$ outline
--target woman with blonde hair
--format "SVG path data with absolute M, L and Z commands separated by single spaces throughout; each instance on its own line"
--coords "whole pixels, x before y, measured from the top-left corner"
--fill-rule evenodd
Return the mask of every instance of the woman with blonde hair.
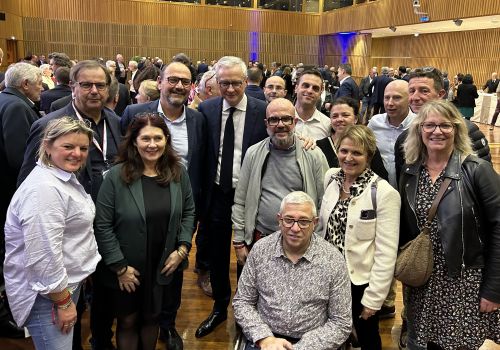
M 137 103 L 140 104 L 150 102 L 159 99 L 160 95 L 160 91 L 158 89 L 158 85 L 156 81 L 154 80 L 148 79 L 143 81 L 142 81 L 138 90 L 138 94 L 136 96 Z
M 442 185 L 446 189 L 437 207 L 437 212 L 430 225 L 430 236 L 433 252 L 433 271 L 427 282 L 422 287 L 407 287 L 408 349 L 422 349 L 431 348 L 454 349 L 460 348 L 477 349 L 488 339 L 500 344 L 500 233 L 500 179 L 490 163 L 474 156 L 466 124 L 455 106 L 444 99 L 425 103 L 411 126 L 404 147 L 407 164 L 403 168 L 400 180 L 400 190 L 402 201 L 400 239 L 400 247 L 415 238 L 426 224 L 429 209 Z

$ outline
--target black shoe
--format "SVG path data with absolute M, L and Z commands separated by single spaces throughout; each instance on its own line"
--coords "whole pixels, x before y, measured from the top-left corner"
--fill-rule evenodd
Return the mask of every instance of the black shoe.
M 400 350 L 406 349 L 407 345 L 407 320 L 403 320 L 401 328 L 401 331 L 399 339 L 398 346 Z
M 394 318 L 396 313 L 395 310 L 395 306 L 390 307 L 386 306 L 382 306 L 380 310 L 378 312 L 379 319 L 383 319 Z
M 166 346 L 166 349 L 171 350 L 183 350 L 183 341 L 182 339 L 174 327 L 171 327 L 167 329 L 161 329 L 160 332 L 160 339 L 165 342 Z
M 0 337 L 11 338 L 19 339 L 25 337 L 25 333 L 24 328 L 20 327 L 19 327 L 12 321 L 3 321 L 1 322 L 0 323 Z
M 216 327 L 227 319 L 227 312 L 213 311 L 212 312 L 207 319 L 202 322 L 198 328 L 195 333 L 195 338 L 200 338 L 205 336 L 213 331 Z

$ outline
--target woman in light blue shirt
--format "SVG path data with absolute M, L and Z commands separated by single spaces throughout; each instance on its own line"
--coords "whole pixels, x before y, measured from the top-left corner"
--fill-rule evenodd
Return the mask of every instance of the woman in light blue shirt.
M 84 122 L 67 117 L 51 121 L 46 127 L 39 151 L 39 158 L 37 165 L 15 193 L 8 209 L 5 228 L 5 242 L 6 252 L 4 271 L 6 290 L 13 316 L 18 325 L 27 327 L 32 337 L 36 349 L 72 349 L 73 326 L 77 317 L 76 304 L 80 290 L 81 282 L 94 271 L 100 258 L 93 232 L 93 224 L 95 208 L 92 200 L 78 181 L 75 174 L 85 165 L 92 136 L 92 131 Z

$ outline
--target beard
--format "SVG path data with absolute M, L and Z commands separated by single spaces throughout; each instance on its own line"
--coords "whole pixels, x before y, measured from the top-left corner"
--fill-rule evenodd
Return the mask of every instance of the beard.
M 272 144 L 277 148 L 280 149 L 286 149 L 292 146 L 294 142 L 294 131 L 292 130 L 293 131 L 288 131 L 287 137 L 283 138 L 277 138 L 275 134 L 271 135 L 270 134 Z M 281 132 L 283 131 L 278 131 Z

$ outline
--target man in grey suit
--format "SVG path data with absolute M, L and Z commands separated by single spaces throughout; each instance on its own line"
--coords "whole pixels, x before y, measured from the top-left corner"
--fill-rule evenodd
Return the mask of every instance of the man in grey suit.
M 179 62 L 173 62 L 165 66 L 158 79 L 158 87 L 160 91 L 160 99 L 144 104 L 129 105 L 125 110 L 121 119 L 122 131 L 126 132 L 128 126 L 136 115 L 143 113 L 157 113 L 161 115 L 170 130 L 172 146 L 181 158 L 182 162 L 188 171 L 197 213 L 200 211 L 201 191 L 201 181 L 207 134 L 205 117 L 199 112 L 194 109 L 188 108 L 184 105 L 190 93 L 191 81 L 191 72 L 187 66 Z M 174 274 L 172 282 L 167 286 L 171 291 L 172 298 L 163 305 L 160 320 L 161 334 L 170 350 L 178 350 L 183 349 L 183 342 L 175 328 L 175 320 L 178 308 L 180 307 L 183 272 L 180 268 Z
M 227 319 L 227 310 L 231 296 L 231 289 L 229 277 L 230 250 L 232 233 L 231 210 L 234 200 L 235 188 L 239 177 L 241 165 L 248 147 L 262 140 L 267 137 L 266 127 L 264 122 L 267 103 L 245 95 L 247 72 L 246 64 L 239 58 L 231 56 L 225 56 L 220 59 L 215 67 L 216 77 L 222 95 L 200 103 L 199 110 L 207 119 L 208 140 L 204 178 L 204 208 L 201 219 L 208 235 L 210 258 L 210 276 L 212 285 L 214 304 L 212 312 L 200 325 L 195 334 L 198 339 L 212 332 L 216 327 Z

